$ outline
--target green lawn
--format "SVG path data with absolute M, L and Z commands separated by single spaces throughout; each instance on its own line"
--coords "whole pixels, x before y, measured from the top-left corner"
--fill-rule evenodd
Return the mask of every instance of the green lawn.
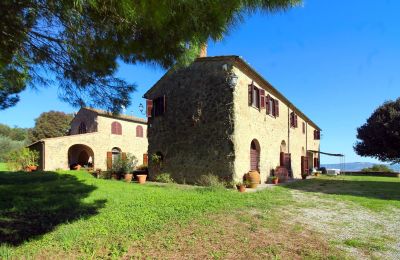
M 232 190 L 211 189 L 177 185 L 171 184 L 167 185 L 126 183 L 118 181 L 96 179 L 87 173 L 70 171 L 59 173 L 44 173 L 0 172 L 0 258 L 24 257 L 29 258 L 84 258 L 103 257 L 108 258 L 137 255 L 152 255 L 152 251 L 168 250 L 170 244 L 178 243 L 183 253 L 187 250 L 197 252 L 203 243 L 216 240 L 212 245 L 226 246 L 224 250 L 215 248 L 209 252 L 198 253 L 192 257 L 218 258 L 217 256 L 227 256 L 240 245 L 245 246 L 254 239 L 261 239 L 259 243 L 279 243 L 263 245 L 250 255 L 239 249 L 243 257 L 269 258 L 274 257 L 286 258 L 307 257 L 316 258 L 339 257 L 344 256 L 311 230 L 293 223 L 293 227 L 282 221 L 285 213 L 281 209 L 298 205 L 291 195 L 293 190 L 347 200 L 369 208 L 381 208 L 387 202 L 399 208 L 399 180 L 394 178 L 360 177 L 342 177 L 335 179 L 325 177 L 318 179 L 298 182 L 287 186 L 277 187 L 260 192 L 242 194 Z M 297 249 L 299 242 L 309 239 L 320 241 L 324 244 L 313 243 L 305 244 L 301 251 Z M 182 246 L 190 240 L 178 242 L 184 232 L 193 239 L 193 244 Z M 223 234 L 241 230 L 243 238 L 232 236 L 225 239 Z M 205 235 L 204 231 L 213 231 L 222 226 L 217 234 Z M 186 229 L 192 225 L 198 234 Z M 167 241 L 158 239 L 170 236 L 175 236 Z M 273 235 L 268 241 L 262 238 Z M 256 232 L 262 232 L 257 237 L 253 237 Z M 189 249 L 195 245 L 198 249 Z M 144 254 L 142 248 L 148 248 Z M 277 251 L 270 248 L 281 248 Z
M 0 171 L 7 171 L 7 164 L 5 163 L 0 162 Z

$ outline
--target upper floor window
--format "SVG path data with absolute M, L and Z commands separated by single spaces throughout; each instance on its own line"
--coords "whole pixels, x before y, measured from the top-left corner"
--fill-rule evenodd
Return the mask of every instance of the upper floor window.
M 252 83 L 253 84 L 248 85 L 249 97 L 249 101 L 248 99 L 249 106 L 252 106 L 259 109 L 262 108 L 264 108 L 265 102 L 265 90 L 261 89 L 260 89 L 257 87 Z
M 122 135 L 122 127 L 120 123 L 115 121 L 111 124 L 111 134 Z
M 314 140 L 320 140 L 320 131 L 316 130 L 314 130 Z
M 295 112 L 291 112 L 290 115 L 290 126 L 296 128 L 298 127 L 298 117 L 296 113 Z
M 279 101 L 277 99 L 273 99 L 270 95 L 267 95 L 266 100 L 266 112 L 267 114 L 272 116 L 277 117 L 279 116 Z
M 136 137 L 143 137 L 143 127 L 139 125 L 139 126 L 136 127 Z
M 147 117 L 152 117 L 152 116 L 156 117 L 165 114 L 166 110 L 166 95 L 159 97 L 152 100 L 148 100 L 146 101 L 146 105 Z
M 306 126 L 305 122 L 302 122 L 302 133 L 305 134 L 306 130 Z
M 81 122 L 78 129 L 78 133 L 81 134 L 87 133 L 87 128 L 85 123 L 83 122 Z

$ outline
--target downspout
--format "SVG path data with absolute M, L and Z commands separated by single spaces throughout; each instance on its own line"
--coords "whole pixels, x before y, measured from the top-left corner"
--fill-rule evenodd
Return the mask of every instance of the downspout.
M 42 146 L 42 150 L 41 148 L 42 152 L 42 169 L 44 172 L 45 168 L 45 145 L 44 141 L 41 142 Z
M 288 139 L 287 137 L 288 143 L 288 149 L 287 153 L 290 153 L 290 106 L 288 106 L 287 115 L 287 120 L 288 124 L 287 122 L 288 128 Z

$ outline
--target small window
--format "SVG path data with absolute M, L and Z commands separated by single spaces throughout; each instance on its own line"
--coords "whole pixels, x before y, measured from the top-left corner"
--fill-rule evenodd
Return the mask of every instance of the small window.
M 290 115 L 290 126 L 294 128 L 297 128 L 298 126 L 298 121 L 297 123 L 298 118 L 297 114 L 295 112 L 291 112 Z
M 320 140 L 320 131 L 316 130 L 314 130 L 314 140 Z
M 253 86 L 252 96 L 253 94 L 252 101 L 252 106 L 253 106 L 259 109 L 260 107 L 260 93 L 259 89 L 255 86 Z
M 302 133 L 305 134 L 305 130 L 306 126 L 305 122 L 302 122 Z
M 163 97 L 159 97 L 153 100 L 153 106 L 152 108 L 154 117 L 161 116 L 165 114 L 166 110 L 166 105 L 165 96 L 161 96 Z
M 136 127 L 136 137 L 143 137 L 143 127 L 139 125 L 139 126 Z
M 278 117 L 279 115 L 279 101 L 276 99 L 275 99 L 268 95 L 266 99 L 266 113 L 274 117 Z
M 111 134 L 120 135 L 122 135 L 122 127 L 120 123 L 118 122 L 113 122 L 111 125 Z
M 87 133 L 87 131 L 86 124 L 83 122 L 81 122 L 79 126 L 78 133 L 81 134 Z

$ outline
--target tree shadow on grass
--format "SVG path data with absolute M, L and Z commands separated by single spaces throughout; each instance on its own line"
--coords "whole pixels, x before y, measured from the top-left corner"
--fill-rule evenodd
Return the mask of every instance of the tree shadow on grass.
M 341 195 L 348 195 L 376 199 L 387 200 L 400 201 L 400 182 L 383 181 L 375 180 L 354 180 L 331 177 L 322 179 L 318 178 L 295 182 L 287 185 L 284 187 L 309 192 L 316 192 L 328 194 Z
M 99 200 L 92 203 L 83 203 L 82 200 L 90 194 L 97 187 L 80 182 L 75 176 L 66 174 L 60 174 L 52 172 L 37 172 L 33 173 L 15 172 L 0 172 L 0 244 L 5 243 L 16 246 L 28 240 L 39 236 L 51 231 L 58 225 L 97 214 L 99 209 L 104 207 L 105 200 Z

